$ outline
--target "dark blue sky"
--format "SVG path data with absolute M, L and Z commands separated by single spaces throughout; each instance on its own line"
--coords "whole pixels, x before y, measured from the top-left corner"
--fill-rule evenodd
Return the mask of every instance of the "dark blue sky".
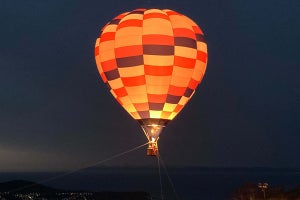
M 300 167 L 300 130 L 299 126 L 300 98 L 300 47 L 300 2 L 296 0 L 283 1 L 279 0 L 253 1 L 235 0 L 219 1 L 215 0 L 202 2 L 198 0 L 183 1 L 155 0 L 101 1 L 68 0 L 36 1 L 0 0 L 0 7 L 0 171 L 6 171 L 74 169 L 106 158 L 115 154 L 147 142 L 139 126 L 115 101 L 99 77 L 94 58 L 94 43 L 103 25 L 120 13 L 143 7 L 169 8 L 191 17 L 202 29 L 207 39 L 209 60 L 206 75 L 193 98 L 181 113 L 163 132 L 159 141 L 161 155 L 168 166 L 254 167 Z M 153 164 L 153 160 L 145 156 L 146 147 L 135 152 L 104 164 L 110 166 L 140 166 Z

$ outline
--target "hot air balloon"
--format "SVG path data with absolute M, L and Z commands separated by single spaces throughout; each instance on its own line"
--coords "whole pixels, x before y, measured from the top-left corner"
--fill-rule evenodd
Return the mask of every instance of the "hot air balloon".
M 149 142 L 147 150 L 147 155 L 154 156 L 158 155 L 158 146 L 157 142 L 160 134 L 164 127 L 178 114 L 191 98 L 204 75 L 207 63 L 207 46 L 202 31 L 196 23 L 186 16 L 172 10 L 166 9 L 136 9 L 132 11 L 123 13 L 113 19 L 103 27 L 100 34 L 95 43 L 95 58 L 98 70 L 103 81 L 107 84 L 112 95 L 119 103 L 133 118 L 139 122 Z

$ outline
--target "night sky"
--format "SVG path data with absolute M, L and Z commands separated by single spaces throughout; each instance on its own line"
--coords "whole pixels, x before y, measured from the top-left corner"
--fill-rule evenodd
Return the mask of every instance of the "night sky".
M 190 17 L 203 29 L 208 45 L 208 64 L 205 76 L 192 99 L 164 131 L 159 139 L 160 153 L 167 166 L 242 167 L 300 167 L 300 113 L 300 37 L 300 0 L 255 0 L 251 1 L 239 0 L 211 0 L 207 1 L 191 0 L 187 1 L 173 0 L 55 0 L 48 1 L 30 0 L 0 0 L 0 171 L 28 171 L 71 170 L 93 163 L 148 142 L 139 126 L 113 98 L 99 76 L 94 59 L 94 43 L 102 27 L 114 17 L 121 13 L 142 7 L 149 8 L 155 7 L 172 9 Z M 146 146 L 136 151 L 106 163 L 103 166 L 150 166 L 156 161 L 146 156 Z

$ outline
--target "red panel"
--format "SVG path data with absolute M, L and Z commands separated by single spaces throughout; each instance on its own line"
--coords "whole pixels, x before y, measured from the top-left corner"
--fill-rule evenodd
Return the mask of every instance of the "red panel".
M 199 33 L 203 35 L 203 33 L 201 29 L 199 29 L 201 28 L 197 26 L 193 26 L 193 30 L 194 28 L 195 33 Z
M 199 82 L 193 79 L 191 79 L 188 87 L 194 90 L 196 89 L 199 83 Z
M 191 30 L 184 28 L 175 28 L 177 29 L 173 29 L 174 33 L 174 36 L 177 37 L 186 37 L 191 38 L 196 40 L 196 38 L 195 33 Z
M 116 58 L 120 58 L 133 56 L 142 55 L 143 53 L 143 47 L 140 45 L 136 45 L 134 46 L 128 46 L 116 48 L 115 51 Z
M 124 87 L 117 89 L 113 90 L 115 94 L 119 97 L 123 97 L 128 95 L 128 94 L 125 88 Z
M 102 66 L 104 72 L 110 71 L 117 68 L 116 60 L 114 59 L 112 59 L 107 61 L 101 62 L 101 66 Z
M 197 59 L 205 63 L 207 62 L 207 53 L 206 53 L 202 51 L 197 51 Z
M 123 105 L 123 104 L 118 97 L 117 99 L 116 97 L 117 102 L 121 105 Z
M 187 87 L 179 87 L 171 85 L 169 87 L 168 94 L 174 95 L 177 96 L 183 96 L 185 92 L 186 88 Z
M 183 107 L 183 105 L 179 105 L 179 104 L 175 107 L 174 112 L 178 112 L 176 113 L 180 112 Z
M 154 103 L 164 103 L 166 101 L 167 95 L 168 94 L 162 94 L 164 95 L 160 94 L 147 94 L 148 96 L 148 101 Z
M 94 52 L 95 56 L 98 56 L 99 54 L 99 46 L 97 46 L 96 48 L 95 46 Z
M 174 11 L 170 10 L 165 12 L 169 15 L 182 15 Z
M 174 65 L 185 68 L 191 68 L 191 69 L 195 67 L 196 60 L 194 59 L 188 58 L 177 56 L 175 56 L 174 63 Z
M 150 13 L 144 14 L 143 20 L 144 18 L 144 20 L 152 18 L 159 18 L 169 20 L 169 17 L 166 15 L 161 13 L 157 13 L 153 12 L 154 13 Z
M 107 33 L 103 33 L 100 38 L 101 38 L 101 42 L 112 40 L 116 39 L 115 38 L 115 32 L 105 32 Z
M 104 83 L 108 82 L 107 81 L 107 79 L 104 73 L 100 73 L 100 75 Z
M 142 20 L 134 19 L 131 19 L 123 21 L 119 24 L 117 29 L 123 28 L 125 27 L 129 27 L 133 26 L 138 27 L 142 27 L 142 22 L 143 22 Z
M 145 74 L 148 75 L 161 76 L 165 76 L 172 75 L 173 67 L 174 66 L 153 66 L 145 65 Z
M 151 34 L 153 35 L 143 35 L 143 39 L 142 37 L 143 44 L 151 44 L 168 45 L 174 45 L 174 37 L 165 35 L 157 35 Z
M 137 86 L 144 85 L 146 82 L 145 77 L 143 74 L 142 76 L 130 77 L 121 77 L 121 78 L 123 82 L 124 86 Z

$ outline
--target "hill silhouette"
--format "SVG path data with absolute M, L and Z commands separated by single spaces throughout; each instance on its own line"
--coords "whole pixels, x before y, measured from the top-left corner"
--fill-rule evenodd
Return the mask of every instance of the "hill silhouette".
M 58 200 L 67 199 L 84 199 L 91 200 L 89 199 L 100 200 L 148 200 L 152 198 L 149 193 L 141 191 L 130 191 L 126 192 L 108 191 L 95 192 L 83 191 L 71 191 L 53 188 L 44 185 L 29 181 L 21 180 L 14 180 L 11 181 L 0 183 L 0 199 L 4 198 L 5 199 L 15 199 L 17 200 L 30 199 L 35 196 L 39 199 L 54 199 Z

